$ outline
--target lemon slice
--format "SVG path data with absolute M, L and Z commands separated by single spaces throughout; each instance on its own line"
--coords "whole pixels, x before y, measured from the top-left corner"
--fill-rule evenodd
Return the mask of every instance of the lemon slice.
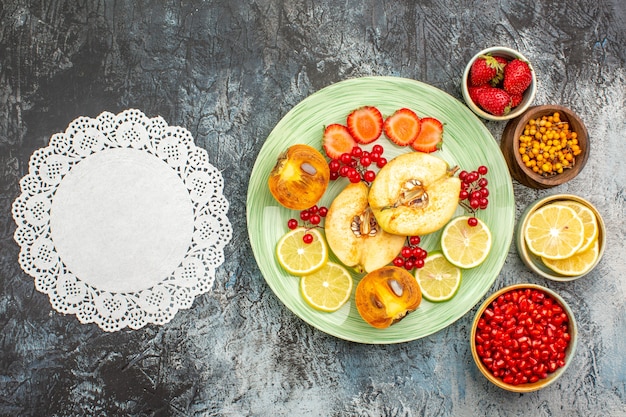
M 423 267 L 416 270 L 415 277 L 421 289 L 423 297 L 428 300 L 434 302 L 440 302 L 449 300 L 454 296 L 460 287 L 462 274 L 460 269 L 451 263 L 444 257 L 442 253 L 430 253 L 426 259 Z
M 353 281 L 351 276 L 347 270 L 342 266 L 333 262 L 329 261 L 322 268 L 315 272 L 301 277 L 300 285 L 301 295 L 308 304 L 315 309 L 327 312 L 332 312 L 337 310 L 347 302 L 350 297 L 353 285 Z
M 492 243 L 492 238 L 490 230 L 484 222 L 479 219 L 476 226 L 470 226 L 468 223 L 469 216 L 459 216 L 450 221 L 443 229 L 441 239 L 441 246 L 444 255 L 449 262 L 457 267 L 466 269 L 475 267 L 479 265 L 485 260 L 489 253 Z
M 322 268 L 328 260 L 328 247 L 321 233 L 316 229 L 308 229 L 300 227 L 286 233 L 278 242 L 276 248 L 276 254 L 278 262 L 285 270 L 291 274 L 299 276 L 310 274 Z M 313 239 L 311 243 L 305 243 L 303 238 L 305 234 L 313 235 Z
M 599 255 L 599 243 L 597 239 L 592 242 L 592 244 L 590 248 L 582 252 L 578 252 L 570 257 L 561 260 L 557 260 L 542 258 L 543 263 L 549 268 L 558 273 L 567 276 L 576 276 L 584 274 L 590 270 L 594 266 Z
M 559 202 L 558 204 L 567 206 L 573 209 L 581 219 L 583 223 L 584 239 L 582 246 L 578 249 L 578 253 L 583 252 L 590 248 L 598 236 L 599 230 L 595 214 L 590 208 L 578 202 L 568 200 Z
M 552 203 L 544 206 L 532 213 L 528 219 L 524 232 L 524 237 L 529 250 L 536 255 L 542 257 L 550 259 L 565 259 L 575 254 L 583 244 L 585 238 L 583 221 L 581 219 L 572 208 L 560 204 Z

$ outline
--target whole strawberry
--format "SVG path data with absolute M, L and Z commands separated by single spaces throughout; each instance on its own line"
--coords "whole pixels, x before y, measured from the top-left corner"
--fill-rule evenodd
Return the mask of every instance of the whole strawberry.
M 532 73 L 528 63 L 519 59 L 512 60 L 505 66 L 504 71 L 503 88 L 510 94 L 521 94 L 528 88 L 532 81 Z
M 468 86 L 468 91 L 470 99 L 475 103 L 478 104 L 478 97 L 481 91 L 485 89 L 492 88 L 489 84 L 484 84 L 480 86 Z
M 488 83 L 496 83 L 502 78 L 503 65 L 491 55 L 481 55 L 471 64 L 469 75 L 470 85 L 475 86 L 479 86 Z
M 508 114 L 511 109 L 511 96 L 505 91 L 499 88 L 491 87 L 486 87 L 477 92 L 477 103 L 482 109 L 495 116 L 502 116 Z

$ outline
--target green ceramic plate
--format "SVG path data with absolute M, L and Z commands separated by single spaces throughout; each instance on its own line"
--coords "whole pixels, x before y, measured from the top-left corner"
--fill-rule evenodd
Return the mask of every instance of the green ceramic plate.
M 503 265 L 512 240 L 514 221 L 514 199 L 511 178 L 505 161 L 497 143 L 481 121 L 463 104 L 451 96 L 429 85 L 413 80 L 391 77 L 366 77 L 339 82 L 314 93 L 294 107 L 276 126 L 268 137 L 258 156 L 251 176 L 247 198 L 247 215 L 249 236 L 256 261 L 267 283 L 279 299 L 295 314 L 309 324 L 329 334 L 343 339 L 362 343 L 381 344 L 404 342 L 417 339 L 438 331 L 453 323 L 476 305 L 493 284 Z M 336 313 L 323 313 L 310 308 L 299 295 L 299 279 L 284 272 L 276 260 L 274 250 L 278 239 L 288 231 L 286 224 L 289 218 L 297 218 L 299 213 L 282 207 L 272 197 L 267 187 L 268 176 L 279 154 L 292 144 L 305 143 L 321 150 L 321 139 L 324 126 L 333 123 L 344 123 L 349 111 L 364 105 L 375 105 L 386 117 L 402 106 L 410 108 L 422 117 L 433 116 L 445 123 L 443 148 L 435 154 L 461 169 L 472 170 L 483 164 L 489 167 L 488 175 L 490 196 L 489 207 L 478 215 L 492 229 L 493 245 L 487 260 L 477 268 L 463 272 L 462 284 L 456 296 L 448 302 L 434 303 L 423 301 L 419 308 L 400 322 L 384 330 L 373 328 L 362 320 L 355 307 L 353 298 Z M 344 178 L 330 184 L 320 204 L 328 207 L 334 198 L 348 182 Z M 411 150 L 397 146 L 382 136 L 376 143 L 383 145 L 387 160 Z M 430 251 L 439 249 L 440 232 L 422 237 L 422 247 Z M 353 274 L 355 287 L 362 275 Z M 464 213 L 459 207 L 458 214 Z

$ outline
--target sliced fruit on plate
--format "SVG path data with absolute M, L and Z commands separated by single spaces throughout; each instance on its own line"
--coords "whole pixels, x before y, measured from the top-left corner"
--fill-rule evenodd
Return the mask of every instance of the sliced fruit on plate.
M 597 239 L 594 239 L 590 248 L 582 252 L 578 252 L 570 257 L 565 259 L 557 260 L 542 258 L 543 263 L 549 268 L 558 273 L 567 276 L 576 276 L 581 275 L 589 271 L 595 263 L 599 255 L 599 243 Z
M 268 178 L 268 187 L 273 197 L 282 205 L 290 209 L 303 210 L 315 205 L 326 191 L 330 178 L 329 166 L 325 158 L 317 149 L 305 144 L 294 144 L 278 156 L 277 161 Z
M 585 239 L 583 223 L 581 219 L 572 208 L 556 203 L 552 203 L 544 206 L 532 213 L 528 219 L 524 232 L 524 238 L 529 250 L 536 255 L 542 257 L 550 259 L 565 259 L 575 254 L 582 246 Z
M 407 108 L 401 108 L 385 120 L 383 128 L 386 136 L 393 142 L 400 146 L 409 146 L 417 137 L 421 128 L 421 123 L 420 119 L 415 112 Z
M 378 173 L 371 186 L 368 199 L 371 208 L 380 227 L 389 233 L 407 236 L 420 236 L 439 230 L 452 218 L 458 206 L 461 187 L 461 181 L 454 175 L 447 162 L 436 156 L 420 152 L 410 152 L 398 156 L 387 163 Z
M 383 130 L 383 118 L 381 113 L 376 107 L 370 106 L 363 106 L 351 112 L 347 118 L 347 128 L 354 139 L 361 144 L 367 144 L 372 142 L 379 138 Z
M 355 303 L 357 310 L 364 321 L 376 328 L 386 328 L 400 321 L 409 313 L 417 309 L 421 302 L 422 298 L 421 290 L 413 275 L 405 269 L 394 266 L 385 266 L 369 273 L 362 278 L 355 291 Z
M 434 152 L 441 148 L 443 140 L 443 124 L 438 119 L 431 117 L 426 117 L 421 119 L 421 127 L 418 135 L 411 145 L 414 150 L 427 153 Z
M 573 201 L 562 201 L 558 203 L 569 207 L 573 209 L 581 219 L 583 223 L 584 242 L 578 252 L 578 253 L 583 252 L 590 248 L 597 238 L 599 231 L 595 214 L 586 206 L 580 203 Z
M 450 300 L 457 292 L 460 286 L 462 277 L 462 273 L 460 269 L 448 261 L 441 252 L 430 253 L 426 259 L 423 267 L 416 270 L 415 275 L 417 281 L 421 288 L 423 297 L 428 300 L 434 302 L 440 302 Z
M 441 245 L 442 251 L 447 260 L 454 265 L 460 268 L 467 269 L 475 267 L 481 264 L 487 257 L 492 245 L 492 237 L 491 232 L 486 224 L 481 220 L 476 217 L 476 225 L 472 226 L 468 224 L 469 216 L 460 216 L 453 219 L 444 227 L 441 237 Z
M 352 136 L 349 130 L 346 126 L 339 124 L 331 124 L 326 127 L 323 134 L 322 143 L 324 149 L 328 157 L 332 159 L 339 159 L 342 154 L 351 152 L 354 147 L 358 145 L 358 144 Z
M 322 268 L 328 262 L 328 250 L 327 245 L 321 233 L 316 229 L 309 229 L 300 227 L 285 233 L 278 242 L 276 248 L 276 254 L 279 264 L 288 272 L 293 275 L 300 276 L 310 274 Z M 308 234 L 314 237 L 310 243 L 305 243 L 304 236 Z
M 391 262 L 404 246 L 405 236 L 387 233 L 378 225 L 370 208 L 368 202 L 369 187 L 360 181 L 356 183 L 350 183 L 335 197 L 328 211 L 325 221 L 325 233 L 328 245 L 332 251 L 343 264 L 349 267 L 353 267 L 359 272 L 370 272 L 386 265 Z
M 301 294 L 305 301 L 312 307 L 320 311 L 331 312 L 335 311 L 342 307 L 349 299 L 351 294 L 353 284 L 352 277 L 345 268 L 338 264 L 329 261 L 320 270 L 308 275 L 302 276 L 300 280 L 300 288 Z

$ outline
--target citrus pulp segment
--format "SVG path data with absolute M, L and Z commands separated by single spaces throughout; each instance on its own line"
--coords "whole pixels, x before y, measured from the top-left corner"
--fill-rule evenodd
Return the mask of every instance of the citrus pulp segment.
M 543 263 L 553 271 L 566 276 L 576 276 L 584 274 L 590 270 L 594 266 L 599 255 L 599 243 L 597 239 L 592 242 L 591 247 L 585 251 L 579 252 L 565 259 L 557 260 L 542 258 Z
M 461 283 L 462 273 L 460 269 L 451 263 L 444 257 L 442 253 L 432 253 L 426 258 L 424 266 L 416 270 L 415 277 L 422 291 L 423 298 L 433 302 L 447 301 L 455 295 L 459 288 Z
M 347 302 L 351 294 L 353 283 L 352 278 L 348 271 L 342 266 L 333 262 L 329 261 L 322 268 L 315 272 L 301 277 L 300 286 L 301 295 L 308 304 L 315 309 L 327 312 L 332 312 L 337 310 Z
M 486 224 L 481 220 L 476 217 L 477 223 L 474 227 L 468 224 L 469 216 L 459 216 L 450 221 L 443 229 L 441 239 L 441 245 L 443 253 L 447 260 L 454 265 L 460 268 L 467 269 L 475 267 L 481 264 L 487 257 L 491 248 L 492 242 L 492 237 L 491 232 Z
M 324 266 L 328 260 L 328 249 L 325 241 L 321 233 L 316 229 L 308 229 L 300 227 L 286 233 L 278 242 L 276 248 L 276 256 L 279 263 L 285 270 L 291 274 L 299 276 L 310 274 L 318 270 Z M 311 243 L 305 243 L 303 238 L 305 234 L 313 235 L 313 239 Z
M 583 223 L 584 239 L 582 246 L 578 249 L 578 253 L 583 252 L 591 248 L 593 242 L 597 239 L 599 231 L 597 220 L 593 211 L 583 204 L 573 201 L 563 201 L 558 203 L 569 207 L 573 209 L 581 219 Z
M 584 240 L 584 226 L 582 221 L 572 208 L 554 203 L 542 207 L 531 214 L 524 229 L 524 237 L 529 250 L 536 255 L 542 257 L 550 259 L 565 259 L 575 254 L 582 247 Z

